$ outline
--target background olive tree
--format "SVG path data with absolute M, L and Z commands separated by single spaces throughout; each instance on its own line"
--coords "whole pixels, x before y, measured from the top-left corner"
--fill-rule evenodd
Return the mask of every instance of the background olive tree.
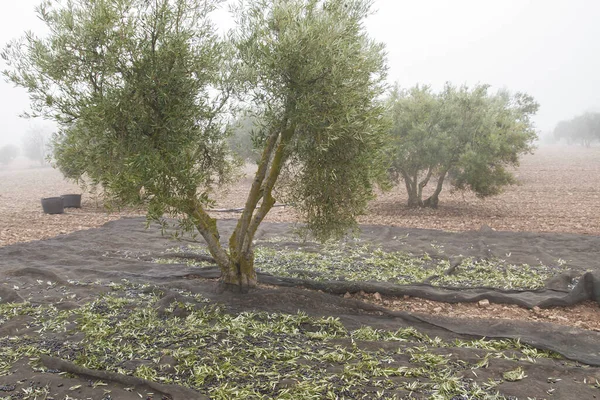
M 236 11 L 238 27 L 227 42 L 216 36 L 208 15 L 217 5 L 217 0 L 145 0 L 95 1 L 75 0 L 65 3 L 49 1 L 40 7 L 39 15 L 49 28 L 50 36 L 40 39 L 31 34 L 9 45 L 3 53 L 8 65 L 7 78 L 29 90 L 33 115 L 56 120 L 60 129 L 54 141 L 54 159 L 66 176 L 102 185 L 109 195 L 125 204 L 146 203 L 150 220 L 161 220 L 165 214 L 179 218 L 181 231 L 196 229 L 203 237 L 220 270 L 223 285 L 246 289 L 256 284 L 252 238 L 279 195 L 293 203 L 319 238 L 340 235 L 355 225 L 355 217 L 363 212 L 372 194 L 372 182 L 381 173 L 376 167 L 386 133 L 382 106 L 374 101 L 383 91 L 384 67 L 383 47 L 369 39 L 362 24 L 372 2 L 364 0 L 302 0 L 241 2 Z M 215 219 L 208 214 L 214 186 L 227 182 L 235 165 L 227 146 L 226 106 L 234 93 L 236 107 L 256 110 L 257 130 L 254 141 L 262 148 L 258 168 L 245 207 L 228 244 L 221 242 Z
M 0 164 L 5 165 L 7 165 L 11 163 L 19 154 L 19 148 L 16 146 L 12 144 L 8 144 L 1 147 L 0 148 Z
M 408 207 L 437 207 L 444 183 L 448 181 L 455 189 L 472 190 L 479 198 L 499 194 L 504 186 L 515 183 L 515 179 L 506 167 L 518 165 L 520 155 L 532 151 L 536 135 L 531 118 L 539 107 L 529 95 L 519 93 L 512 95 L 505 91 L 490 94 L 488 85 L 478 85 L 472 88 L 447 85 L 440 93 L 436 93 L 426 86 L 419 86 L 406 90 L 394 89 L 389 97 L 389 108 L 393 122 L 391 145 L 389 149 L 392 162 L 390 170 L 392 178 L 404 181 L 408 194 Z M 424 189 L 433 179 L 434 189 L 427 198 L 423 198 Z
M 568 144 L 578 143 L 586 147 L 590 147 L 594 141 L 600 141 L 600 113 L 588 112 L 565 121 L 560 121 L 556 126 L 553 133 L 555 140 L 566 140 Z
M 32 128 L 27 131 L 22 141 L 22 148 L 25 156 L 31 160 L 37 162 L 42 166 L 47 165 L 47 159 L 50 153 L 50 135 L 40 128 Z

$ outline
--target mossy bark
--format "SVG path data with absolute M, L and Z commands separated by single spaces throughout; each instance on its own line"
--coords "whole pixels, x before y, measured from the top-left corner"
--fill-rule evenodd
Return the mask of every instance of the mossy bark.
M 254 267 L 254 254 L 252 250 L 242 254 L 238 254 L 232 257 L 225 271 L 222 272 L 221 283 L 224 289 L 226 290 L 245 293 L 251 288 L 256 287 L 257 283 L 257 276 Z
M 210 217 L 198 202 L 193 203 L 192 211 L 193 217 L 197 228 L 206 241 L 211 254 L 221 269 L 221 276 L 220 281 L 223 289 L 231 291 L 244 293 L 257 285 L 257 278 L 254 265 L 253 240 L 259 226 L 275 203 L 275 199 L 272 194 L 275 185 L 285 161 L 285 148 L 295 129 L 293 125 L 283 132 L 273 132 L 268 138 L 251 188 L 242 214 L 229 240 L 229 249 L 225 250 L 220 242 L 215 219 Z

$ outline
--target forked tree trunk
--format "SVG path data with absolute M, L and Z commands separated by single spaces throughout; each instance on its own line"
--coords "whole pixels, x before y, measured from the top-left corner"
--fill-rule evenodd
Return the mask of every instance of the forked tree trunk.
M 427 173 L 423 180 L 419 182 L 418 179 L 418 172 L 415 172 L 412 177 L 407 173 L 403 171 L 402 172 L 403 177 L 407 191 L 408 195 L 408 207 L 410 208 L 423 207 L 424 205 L 422 198 L 423 189 L 428 183 L 433 173 L 433 169 L 429 168 Z
M 254 267 L 254 252 L 251 250 L 247 252 L 237 255 L 237 257 L 230 257 L 230 262 L 222 273 L 221 282 L 223 286 L 223 289 L 230 291 L 238 291 L 243 293 L 247 292 L 249 288 L 255 287 L 257 283 L 257 276 Z
M 257 283 L 257 276 L 254 267 L 254 253 L 251 245 L 253 236 L 247 231 L 247 235 L 238 235 L 238 229 L 235 230 L 230 239 L 229 251 L 226 251 L 221 243 L 217 228 L 217 221 L 208 215 L 204 210 L 200 209 L 195 215 L 196 227 L 206 241 L 209 252 L 221 270 L 220 285 L 222 290 L 240 293 L 246 293 L 251 288 L 256 287 Z M 250 246 L 244 246 L 243 243 L 250 243 Z M 238 252 L 238 247 L 243 250 Z
M 441 174 L 438 179 L 438 181 L 434 193 L 423 202 L 423 207 L 436 208 L 438 207 L 439 200 L 439 196 L 442 190 L 444 181 L 446 176 L 449 169 L 445 169 Z
M 197 229 L 204 238 L 207 243 L 209 251 L 220 268 L 221 272 L 220 283 L 223 290 L 245 293 L 257 285 L 257 277 L 254 267 L 253 239 L 259 226 L 275 203 L 272 192 L 285 160 L 285 149 L 295 130 L 293 125 L 283 132 L 273 132 L 268 138 L 252 185 L 248 195 L 244 209 L 229 240 L 229 247 L 227 251 L 221 244 L 215 219 L 209 216 L 197 199 L 193 200 L 188 214 L 193 220 Z

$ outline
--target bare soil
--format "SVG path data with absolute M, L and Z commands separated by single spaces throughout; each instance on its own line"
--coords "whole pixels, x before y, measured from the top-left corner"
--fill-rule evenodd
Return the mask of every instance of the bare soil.
M 531 155 L 524 156 L 516 173 L 520 185 L 508 187 L 502 195 L 486 199 L 479 199 L 471 193 L 443 191 L 438 209 L 409 209 L 405 204 L 407 197 L 402 183 L 390 192 L 382 193 L 371 203 L 367 214 L 359 219 L 359 223 L 456 231 L 475 230 L 485 225 L 496 230 L 538 232 L 563 232 L 593 235 L 600 235 L 600 147 L 587 148 L 576 146 L 544 146 Z M 108 213 L 97 196 L 84 192 L 81 209 L 69 209 L 64 215 L 43 215 L 40 198 L 82 192 L 78 186 L 63 179 L 59 172 L 48 167 L 41 168 L 22 163 L 0 169 L 0 246 L 52 237 L 57 235 L 98 226 L 124 216 L 142 215 L 141 211 L 129 210 Z M 218 194 L 217 209 L 241 208 L 252 181 L 252 166 L 245 168 L 246 175 L 236 184 Z M 293 222 L 299 220 L 291 207 L 280 207 L 272 210 L 267 219 L 272 222 Z M 213 213 L 217 218 L 235 218 L 237 213 Z
M 475 230 L 484 225 L 496 230 L 538 232 L 564 232 L 594 235 L 600 235 L 600 147 L 585 148 L 578 146 L 547 146 L 537 149 L 534 154 L 524 156 L 515 172 L 519 185 L 510 186 L 501 195 L 481 200 L 471 193 L 453 192 L 447 188 L 441 193 L 439 209 L 411 209 L 406 206 L 407 195 L 402 182 L 391 191 L 382 193 L 370 205 L 367 214 L 359 219 L 359 223 L 456 231 Z M 218 208 L 240 208 L 253 180 L 248 176 L 219 197 Z M 278 208 L 269 213 L 268 221 L 287 222 L 296 221 L 297 217 L 290 208 Z M 218 214 L 222 218 L 234 218 L 236 214 Z

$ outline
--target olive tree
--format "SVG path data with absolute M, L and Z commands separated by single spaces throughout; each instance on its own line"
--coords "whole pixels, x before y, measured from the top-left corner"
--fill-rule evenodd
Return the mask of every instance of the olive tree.
M 46 161 L 49 151 L 48 147 L 49 143 L 48 139 L 50 135 L 46 133 L 40 128 L 34 128 L 27 131 L 22 142 L 22 147 L 26 157 L 33 161 L 39 162 L 42 166 L 46 165 Z
M 600 140 L 600 113 L 595 113 L 589 112 L 575 117 L 570 120 L 564 121 L 560 121 L 556 126 L 554 130 L 554 138 L 558 140 L 566 139 L 568 144 L 575 142 L 577 142 L 586 147 L 590 147 L 595 140 Z
M 507 167 L 518 165 L 520 155 L 533 150 L 533 142 L 537 136 L 531 118 L 539 108 L 531 96 L 520 93 L 512 95 L 505 91 L 490 94 L 488 85 L 477 85 L 471 89 L 465 86 L 456 87 L 448 83 L 440 93 L 436 93 L 426 86 L 417 86 L 408 90 L 394 89 L 389 97 L 389 108 L 393 122 L 391 145 L 389 149 L 392 162 L 390 170 L 392 178 L 404 181 L 408 194 L 408 207 L 437 207 L 445 181 L 449 181 L 454 188 L 463 190 L 470 189 L 480 198 L 499 194 L 504 186 L 515 183 L 515 179 Z M 433 179 L 434 187 L 427 198 L 423 199 L 424 189 Z
M 8 144 L 1 147 L 0 148 L 0 164 L 6 165 L 11 163 L 19 154 L 19 148 L 16 146 L 12 144 Z
M 236 13 L 238 28 L 231 37 L 237 52 L 237 71 L 244 90 L 240 101 L 249 103 L 247 109 L 253 109 L 259 125 L 253 139 L 262 149 L 257 171 L 242 214 L 228 244 L 230 257 L 240 260 L 228 282 L 238 280 L 240 275 L 254 284 L 252 241 L 259 225 L 275 203 L 276 195 L 291 205 L 303 216 L 308 228 L 320 239 L 341 235 L 355 224 L 355 217 L 365 211 L 368 200 L 372 198 L 373 181 L 381 176 L 379 157 L 387 133 L 382 105 L 375 101 L 383 92 L 385 73 L 383 46 L 372 41 L 365 32 L 363 20 L 369 13 L 371 1 L 357 0 L 298 0 L 280 1 L 260 0 L 252 2 L 242 2 Z
M 65 3 L 48 1 L 38 9 L 51 34 L 45 39 L 29 34 L 7 47 L 3 55 L 9 66 L 7 77 L 18 85 L 29 89 L 33 113 L 56 121 L 60 129 L 54 140 L 54 156 L 57 166 L 69 177 L 102 185 L 107 193 L 124 204 L 147 203 L 149 220 L 162 220 L 164 214 L 178 217 L 180 230 L 200 232 L 221 271 L 221 281 L 226 287 L 244 290 L 256 284 L 253 248 L 254 235 L 279 195 L 292 203 L 305 218 L 308 226 L 320 239 L 339 234 L 354 226 L 355 217 L 363 211 L 372 194 L 372 182 L 379 174 L 376 164 L 387 131 L 381 105 L 374 100 L 382 93 L 384 70 L 383 47 L 369 39 L 362 24 L 369 11 L 369 0 L 302 0 L 241 2 L 236 11 L 238 26 L 226 42 L 216 35 L 208 14 L 218 5 L 218 0 L 75 0 Z M 227 182 L 236 164 L 227 147 L 228 126 L 225 120 L 234 119 L 226 110 L 231 103 L 240 108 L 256 110 L 257 130 L 254 141 L 262 148 L 257 171 L 237 225 L 227 244 L 221 240 L 215 219 L 209 213 L 214 187 Z

